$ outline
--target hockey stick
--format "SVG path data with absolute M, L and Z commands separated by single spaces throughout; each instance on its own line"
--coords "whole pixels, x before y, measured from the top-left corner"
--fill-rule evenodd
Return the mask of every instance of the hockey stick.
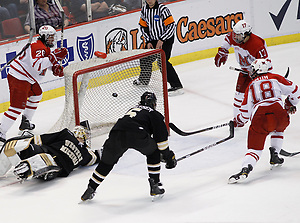
M 228 140 L 234 137 L 234 126 L 233 121 L 231 121 L 229 122 L 230 130 L 230 134 L 229 136 L 214 143 L 204 147 L 200 149 L 188 154 L 177 159 L 177 162 L 190 157 L 191 156 L 199 153 L 210 148 L 227 141 Z
M 300 152 L 295 152 L 291 153 L 286 151 L 282 149 L 281 149 L 279 153 L 280 155 L 288 157 L 292 157 L 296 155 L 300 154 Z
M 229 65 L 229 69 L 232 70 L 240 72 L 244 74 L 248 74 L 248 72 L 244 70 L 230 66 Z
M 64 10 L 61 5 L 59 1 L 57 0 L 55 0 L 57 7 L 58 5 L 59 11 L 60 11 L 62 16 L 61 27 L 61 40 L 60 49 L 62 49 L 63 45 L 64 28 L 64 24 L 65 16 Z M 60 67 L 62 64 L 62 59 L 60 62 Z
M 287 71 L 284 77 L 287 78 L 289 75 L 289 68 L 288 66 Z
M 248 74 L 248 72 L 241 69 L 230 66 L 229 69 L 231 70 L 238 71 L 244 74 Z M 286 73 L 284 77 L 287 78 L 289 75 L 289 68 L 288 66 Z
M 35 28 L 32 27 L 35 27 L 35 20 L 33 19 L 34 17 L 34 12 L 35 11 L 31 10 L 29 12 L 30 19 L 31 21 L 30 34 L 28 42 L 22 49 L 22 50 L 11 59 L 1 68 L 0 69 L 0 73 L 8 66 L 9 66 L 12 61 L 13 61 L 23 53 L 30 45 L 32 41 L 33 37 L 35 33 Z M 29 0 L 28 2 L 29 8 L 34 8 L 34 5 L 33 0 Z
M 11 59 L 0 69 L 0 72 L 2 72 L 6 67 L 10 65 L 10 63 L 16 59 L 18 57 L 30 46 L 30 42 L 28 42 L 22 49 L 22 50 Z
M 181 130 L 173 123 L 169 123 L 169 126 L 173 131 L 182 136 L 187 136 L 203 132 L 215 129 L 226 126 L 230 124 L 230 122 L 228 123 L 226 123 L 210 127 L 204 129 L 198 130 L 191 132 L 185 132 Z

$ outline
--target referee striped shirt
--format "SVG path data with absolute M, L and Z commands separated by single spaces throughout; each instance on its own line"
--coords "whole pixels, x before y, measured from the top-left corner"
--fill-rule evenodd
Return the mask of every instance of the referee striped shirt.
M 160 40 L 164 41 L 171 38 L 174 34 L 175 30 L 175 22 L 171 13 L 169 9 L 164 5 L 157 2 L 156 2 L 155 6 L 152 8 L 150 8 L 147 3 L 141 10 L 141 15 L 139 23 L 141 30 L 142 34 L 144 37 L 146 42 L 148 42 L 154 40 Z

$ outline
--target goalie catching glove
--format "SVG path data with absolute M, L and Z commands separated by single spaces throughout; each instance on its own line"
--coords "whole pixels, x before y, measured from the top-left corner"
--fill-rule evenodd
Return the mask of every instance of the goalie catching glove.
M 288 96 L 285 100 L 285 104 L 284 105 L 285 109 L 288 113 L 289 114 L 295 114 L 297 110 L 296 107 L 297 106 L 291 105 L 293 104 L 289 101 L 289 97 Z
M 218 53 L 216 55 L 214 59 L 215 61 L 215 65 L 218 67 L 220 67 L 222 63 L 224 65 L 226 62 L 228 58 L 228 55 L 229 51 L 227 49 L 219 47 L 218 49 Z

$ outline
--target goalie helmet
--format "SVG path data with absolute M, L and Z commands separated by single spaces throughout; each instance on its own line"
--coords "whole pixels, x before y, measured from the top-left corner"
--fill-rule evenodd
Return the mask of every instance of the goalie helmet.
M 52 48 L 54 45 L 56 41 L 57 37 L 56 35 L 56 31 L 52 26 L 48 25 L 45 25 L 40 27 L 39 32 L 40 40 L 48 47 Z
M 237 22 L 233 28 L 233 40 L 237 43 L 239 44 L 244 43 L 245 38 L 251 34 L 252 32 L 252 28 L 249 23 L 248 24 L 245 20 L 241 20 Z
M 255 59 L 251 64 L 251 71 L 250 76 L 252 79 L 256 78 L 256 77 L 269 72 L 269 71 L 272 67 L 271 60 L 267 59 Z
M 151 107 L 153 109 L 157 108 L 156 107 L 156 105 L 157 99 L 155 94 L 151 92 L 145 92 L 141 97 L 140 105 L 143 105 Z
M 74 130 L 73 128 L 73 133 L 76 138 L 80 141 L 87 144 L 89 148 L 90 146 L 90 142 L 89 144 L 90 136 L 89 129 L 88 131 L 85 127 L 78 125 L 80 126 L 75 126 Z

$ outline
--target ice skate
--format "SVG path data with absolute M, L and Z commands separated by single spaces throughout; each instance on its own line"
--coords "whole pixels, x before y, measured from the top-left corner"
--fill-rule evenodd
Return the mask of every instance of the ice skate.
M 162 187 L 161 189 L 162 184 L 159 182 L 160 183 L 155 183 L 153 178 L 149 178 L 148 180 L 150 185 L 150 194 L 152 198 L 152 202 L 153 201 L 157 200 L 163 197 L 165 192 L 165 191 Z
M 238 174 L 233 175 L 229 178 L 228 183 L 231 184 L 243 181 L 244 180 L 248 177 L 249 174 L 253 169 L 252 165 L 248 164 L 248 167 L 246 167 L 242 168 L 241 172 L 237 173 Z
M 271 147 L 269 148 L 270 152 L 270 162 L 271 166 L 270 169 L 274 169 L 273 168 L 278 166 L 282 166 L 282 165 L 284 161 L 284 159 L 279 157 L 277 152 L 276 151 L 274 147 Z
M 182 87 L 172 87 L 168 89 L 168 96 L 172 96 L 170 97 L 180 95 L 184 94 L 184 91 Z
M 92 200 L 95 195 L 96 192 L 95 191 L 91 186 L 88 186 L 88 187 L 84 193 L 81 197 L 82 202 L 83 201 Z
M 22 120 L 20 125 L 19 128 L 20 132 L 19 130 L 19 135 L 21 135 L 25 130 L 30 132 L 31 130 L 35 129 L 35 124 L 31 123 L 30 122 L 23 114 L 22 116 Z
M 133 81 L 133 85 L 138 86 L 147 86 L 149 83 L 149 81 L 141 80 L 139 78 Z

